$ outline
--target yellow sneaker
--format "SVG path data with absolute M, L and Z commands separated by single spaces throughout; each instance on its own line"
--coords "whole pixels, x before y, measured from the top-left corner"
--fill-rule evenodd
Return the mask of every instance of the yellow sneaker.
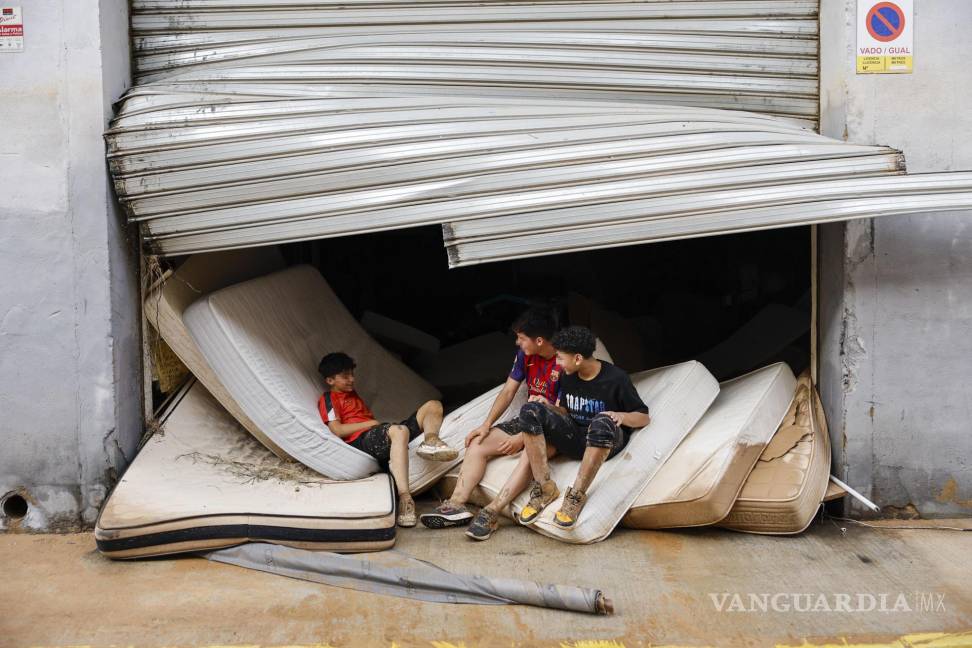
M 528 525 L 533 523 L 545 507 L 559 497 L 560 493 L 558 488 L 553 480 L 548 480 L 542 484 L 534 479 L 531 485 L 530 498 L 527 504 L 521 510 L 518 517 L 519 524 Z
M 555 513 L 554 520 L 557 525 L 566 528 L 572 527 L 575 523 L 587 499 L 586 494 L 569 486 L 560 509 Z

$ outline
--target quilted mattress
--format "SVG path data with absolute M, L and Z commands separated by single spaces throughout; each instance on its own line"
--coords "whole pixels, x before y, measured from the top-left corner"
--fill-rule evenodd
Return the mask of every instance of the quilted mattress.
M 271 440 L 243 411 L 226 389 L 196 345 L 184 324 L 183 313 L 201 295 L 244 281 L 279 270 L 284 267 L 283 260 L 274 247 L 263 247 L 249 250 L 236 250 L 191 256 L 175 270 L 168 273 L 149 292 L 143 303 L 146 319 L 190 371 L 235 419 L 269 449 L 282 458 L 291 458 Z
M 717 523 L 728 514 L 744 482 L 785 415 L 794 396 L 797 380 L 785 363 L 778 363 L 721 384 L 719 395 L 705 414 L 650 481 L 621 523 L 626 527 L 647 529 L 709 525 Z
M 617 525 L 649 481 L 683 439 L 702 417 L 719 393 L 719 384 L 699 362 L 688 362 L 633 374 L 632 379 L 640 395 L 651 411 L 651 422 L 647 427 L 634 433 L 624 451 L 603 465 L 588 492 L 589 498 L 582 515 L 572 529 L 564 529 L 553 523 L 553 515 L 560 506 L 560 499 L 547 507 L 531 528 L 541 533 L 569 543 L 592 543 L 605 539 Z M 483 504 L 495 497 L 518 461 L 518 457 L 501 457 L 490 461 L 485 475 L 473 497 L 474 503 Z M 556 456 L 550 463 L 552 475 L 563 493 L 574 481 L 580 462 Z M 513 517 L 527 501 L 528 493 L 524 492 L 515 499 L 506 515 Z M 442 490 L 449 492 L 454 486 L 456 473 L 447 476 Z
M 209 293 L 192 304 L 184 313 L 185 327 L 234 402 L 271 443 L 296 460 L 333 479 L 359 479 L 380 469 L 374 459 L 333 435 L 318 415 L 317 400 L 325 385 L 317 371 L 318 360 L 327 352 L 343 350 L 357 360 L 356 389 L 381 421 L 398 421 L 409 415 L 423 402 L 440 396 L 436 390 L 369 337 L 348 312 L 319 273 L 311 266 L 297 266 Z M 461 460 L 465 434 L 484 419 L 499 388 L 493 389 L 447 415 L 439 436 L 461 453 L 455 462 L 429 462 L 414 453 L 422 439 L 412 440 L 410 456 L 410 488 L 415 494 L 431 485 Z M 524 401 L 522 392 L 503 416 L 509 418 Z
M 148 440 L 112 492 L 97 521 L 95 535 L 99 551 L 112 558 L 135 558 L 231 546 L 253 540 L 331 551 L 356 552 L 386 549 L 395 543 L 395 498 L 392 479 L 383 473 L 355 481 L 331 481 L 298 464 L 277 458 L 240 427 L 198 381 L 180 391 L 163 422 L 163 428 Z
M 766 534 L 793 534 L 802 532 L 812 521 L 828 488 L 831 456 L 828 431 L 820 399 L 810 380 L 807 371 L 799 379 L 795 397 L 778 430 L 760 456 L 727 517 L 719 525 L 741 531 Z

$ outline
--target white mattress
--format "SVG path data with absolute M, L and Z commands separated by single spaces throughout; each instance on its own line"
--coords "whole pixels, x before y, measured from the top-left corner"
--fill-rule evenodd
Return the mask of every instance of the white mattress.
M 179 394 L 171 414 L 164 419 L 163 429 L 148 440 L 113 491 L 99 517 L 95 533 L 100 551 L 113 557 L 136 557 L 235 545 L 250 539 L 341 551 L 376 550 L 393 545 L 395 537 L 395 496 L 390 476 L 382 474 L 355 481 L 331 481 L 300 465 L 277 457 L 244 431 L 202 386 L 197 382 Z
M 622 522 L 625 526 L 648 529 L 716 524 L 728 514 L 742 486 L 764 448 L 771 439 L 789 407 L 797 384 L 795 376 L 786 364 L 778 363 L 721 384 L 719 395 L 700 421 L 685 438 L 651 480 Z
M 197 301 L 185 311 L 184 320 L 190 334 L 232 398 L 263 433 L 286 454 L 333 479 L 359 479 L 380 469 L 374 459 L 334 436 L 321 420 L 316 403 L 325 386 L 316 369 L 320 358 L 329 351 L 344 350 L 357 361 L 356 388 L 380 420 L 395 421 L 403 419 L 425 401 L 439 397 L 437 391 L 370 338 L 347 311 L 318 272 L 309 266 L 298 266 L 213 292 Z M 440 435 L 445 442 L 462 451 L 465 434 L 485 417 L 496 393 L 494 389 L 446 416 Z M 413 452 L 422 439 L 415 439 L 410 454 L 410 488 L 416 493 L 432 484 L 460 460 L 449 463 L 424 461 Z M 520 397 L 505 416 L 510 417 L 523 402 Z
M 143 302 L 144 313 L 147 320 L 194 375 L 237 421 L 269 449 L 282 458 L 291 459 L 282 449 L 275 445 L 243 411 L 227 391 L 201 353 L 186 328 L 183 319 L 184 311 L 201 295 L 282 269 L 285 263 L 275 247 L 262 247 L 248 250 L 236 250 L 191 256 L 150 290 Z
M 691 361 L 667 367 L 640 372 L 631 376 L 640 395 L 651 411 L 651 423 L 646 428 L 633 433 L 628 444 L 620 454 L 604 464 L 588 492 L 589 498 L 581 517 L 572 529 L 564 529 L 553 523 L 553 515 L 560 506 L 560 500 L 548 506 L 531 528 L 562 541 L 573 543 L 591 543 L 605 539 L 617 525 L 651 478 L 656 473 L 676 447 L 701 418 L 719 393 L 719 384 L 699 362 Z M 490 498 L 496 497 L 520 457 L 501 457 L 490 461 L 480 487 Z M 574 481 L 580 462 L 559 457 L 550 462 L 552 475 L 563 493 Z M 523 493 L 513 501 L 512 510 L 503 512 L 512 517 L 527 501 L 529 493 Z

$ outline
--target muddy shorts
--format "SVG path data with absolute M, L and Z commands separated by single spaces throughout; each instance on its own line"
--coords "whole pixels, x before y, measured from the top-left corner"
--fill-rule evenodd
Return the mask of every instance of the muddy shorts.
M 518 434 L 520 431 L 517 426 L 517 419 L 516 418 L 503 422 L 494 424 L 492 427 L 499 429 L 508 435 L 512 436 Z
M 396 423 L 380 423 L 364 432 L 348 444 L 374 457 L 379 463 L 382 468 L 387 470 L 390 457 L 391 441 L 388 435 L 388 429 Z M 409 431 L 409 441 L 416 438 L 423 433 L 418 424 L 416 412 L 398 424 L 406 427 Z
M 605 414 L 597 414 L 587 427 L 579 425 L 568 415 L 557 412 L 540 403 L 525 403 L 516 420 L 518 429 L 524 433 L 536 435 L 543 434 L 547 443 L 555 447 L 559 453 L 576 460 L 581 459 L 587 447 L 611 448 L 607 459 L 612 458 L 624 448 L 628 441 L 628 432 Z

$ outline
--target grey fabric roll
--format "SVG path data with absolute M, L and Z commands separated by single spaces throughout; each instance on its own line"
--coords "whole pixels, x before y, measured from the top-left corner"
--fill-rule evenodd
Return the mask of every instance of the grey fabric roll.
M 396 552 L 386 552 L 394 562 L 383 561 L 380 554 L 373 554 L 374 559 L 364 559 L 327 552 L 317 552 L 264 543 L 250 543 L 200 554 L 210 560 L 303 580 L 356 590 L 440 603 L 489 604 L 519 604 L 588 613 L 598 613 L 597 602 L 600 590 L 570 586 L 543 584 L 530 581 L 455 574 L 430 563 Z

